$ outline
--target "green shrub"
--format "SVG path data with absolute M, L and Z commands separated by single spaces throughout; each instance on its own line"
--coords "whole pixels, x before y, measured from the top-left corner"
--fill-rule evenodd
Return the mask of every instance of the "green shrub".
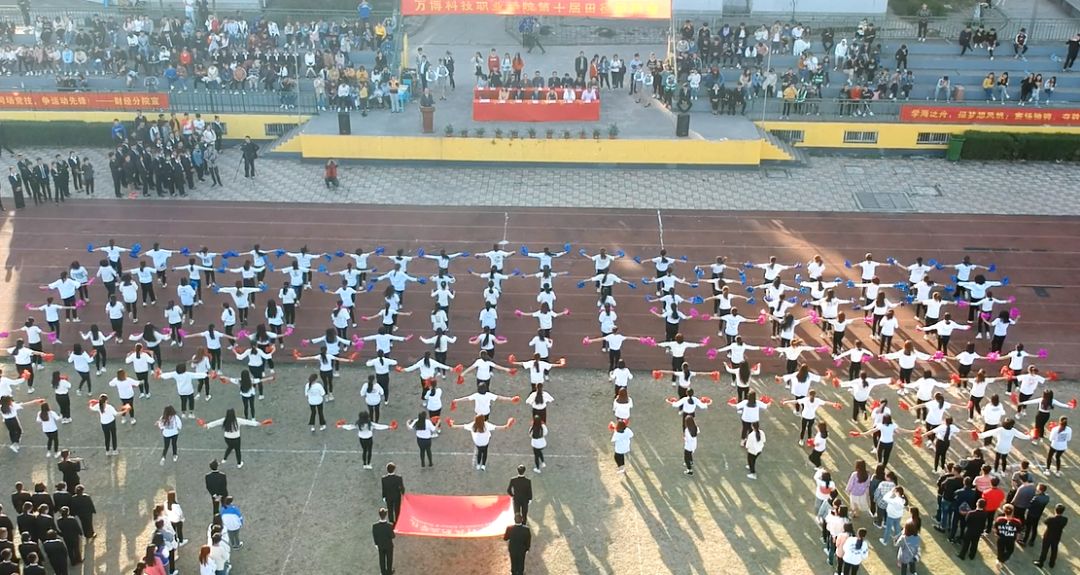
M 962 159 L 981 160 L 1002 160 L 1055 161 L 1080 161 L 1080 139 L 1071 134 L 1057 133 L 1020 133 L 967 131 L 964 135 L 966 139 L 961 154 Z
M 111 123 L 100 123 L 65 121 L 36 122 L 32 121 L 5 121 L 2 126 L 9 146 L 19 146 L 91 147 L 104 147 L 111 146 Z

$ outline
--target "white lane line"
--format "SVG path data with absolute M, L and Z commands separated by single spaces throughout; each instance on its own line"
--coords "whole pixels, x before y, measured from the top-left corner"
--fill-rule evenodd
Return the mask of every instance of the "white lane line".
M 327 451 L 324 444 L 321 454 L 319 462 L 315 470 L 308 494 L 301 510 L 299 518 L 302 522 L 313 496 L 314 490 L 324 462 Z M 280 574 L 285 575 L 288 571 L 288 565 L 292 556 L 294 551 L 295 543 L 298 538 L 290 538 L 288 550 L 282 563 Z

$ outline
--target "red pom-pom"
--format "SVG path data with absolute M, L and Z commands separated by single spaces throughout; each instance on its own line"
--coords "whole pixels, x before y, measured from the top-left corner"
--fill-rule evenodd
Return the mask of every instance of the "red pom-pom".
M 701 403 L 707 406 L 712 404 L 712 400 L 713 401 L 710 397 L 706 396 L 702 396 L 700 399 Z
M 1030 430 L 1029 432 L 1029 436 L 1032 440 L 1039 439 L 1039 437 L 1038 428 L 1033 426 Z
M 1068 403 L 1069 408 L 1074 410 L 1077 406 L 1077 399 L 1073 397 Z
M 663 375 L 661 371 L 662 370 L 653 370 L 652 372 L 652 376 L 654 380 L 659 380 L 661 379 Z
M 508 373 L 512 376 L 516 376 L 518 372 L 518 368 L 514 367 L 515 368 L 510 368 Z
M 1058 372 L 1054 371 L 1048 371 L 1047 374 L 1046 378 L 1050 381 L 1058 381 L 1060 376 L 1059 376 Z
M 831 381 L 834 387 L 839 388 L 841 383 L 839 378 L 833 377 Z
M 457 405 L 456 401 L 451 401 L 450 407 L 450 411 L 456 411 L 457 407 Z
M 263 420 L 261 423 L 261 425 L 266 426 L 272 425 L 273 424 L 273 420 L 268 418 L 268 419 Z
M 453 427 L 455 424 L 454 420 L 450 418 L 449 418 L 446 420 L 449 426 Z
M 767 395 L 763 395 L 760 399 L 761 402 L 767 405 L 769 405 L 774 401 L 772 397 Z
M 299 359 L 301 356 L 301 354 L 299 350 L 294 349 L 292 352 L 292 357 L 293 355 L 294 359 Z
M 835 409 L 839 409 L 838 410 L 842 408 L 842 403 L 838 402 L 834 402 L 832 405 Z
M 720 379 L 720 372 L 718 371 L 713 371 L 709 373 L 710 377 L 713 381 L 719 381 Z
M 667 403 L 672 404 L 676 403 L 678 400 L 677 398 L 673 397 L 670 397 L 666 398 Z
M 464 368 L 462 364 L 459 364 L 455 365 L 452 371 L 456 373 L 460 374 L 463 372 Z
M 611 431 L 615 431 L 616 429 L 616 423 L 614 422 L 609 422 L 608 426 L 608 430 Z
M 390 431 L 391 430 L 395 430 L 398 428 L 398 424 L 397 420 L 392 420 L 389 424 Z
M 201 427 L 205 426 L 206 423 L 204 419 L 200 418 L 196 420 L 197 425 L 198 425 Z
M 339 428 L 343 427 L 347 423 L 345 419 L 340 419 L 335 422 L 335 427 Z
M 881 404 L 880 400 L 875 399 L 871 404 L 870 409 L 871 407 L 871 410 L 879 408 Z
M 512 417 L 511 417 L 509 418 L 508 419 L 506 425 L 508 428 L 513 426 L 516 420 Z
M 511 399 L 511 403 L 516 404 L 520 403 L 521 399 L 520 396 L 513 396 Z
M 1014 391 L 1010 394 L 1010 401 L 1015 405 L 1019 403 L 1019 397 L 1018 392 Z
M 508 362 L 511 363 L 517 363 L 517 359 L 515 355 L 515 354 L 509 354 L 508 357 Z
M 901 410 L 907 411 L 910 410 L 910 406 L 907 402 L 903 400 L 899 400 L 898 404 Z
M 404 368 L 399 365 L 397 366 L 395 366 L 395 371 L 399 373 L 400 373 L 404 372 Z
M 950 375 L 950 381 L 955 385 L 960 385 L 961 383 L 961 378 L 958 373 L 957 375 L 956 373 Z
M 97 407 L 99 403 L 99 399 L 93 399 L 89 400 L 88 405 L 91 407 Z
M 53 361 L 55 358 L 55 354 L 51 353 L 44 353 L 43 356 L 44 361 L 49 362 Z
M 806 441 L 806 446 L 809 447 L 814 447 L 814 439 L 812 438 L 808 438 Z
M 980 437 L 980 433 L 976 430 L 971 430 L 970 435 L 971 439 L 974 440 L 978 440 Z
M 460 385 L 464 384 L 465 380 L 464 376 L 460 374 L 459 374 L 456 380 L 456 384 Z
M 861 432 L 857 430 L 850 430 L 847 434 L 851 437 L 859 437 L 861 436 Z
M 734 406 L 738 404 L 737 398 L 733 397 L 728 400 L 727 404 L 731 406 Z

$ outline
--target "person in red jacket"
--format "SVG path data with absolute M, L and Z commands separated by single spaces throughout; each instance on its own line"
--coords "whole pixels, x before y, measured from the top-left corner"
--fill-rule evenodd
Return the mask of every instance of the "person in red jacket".
M 1005 501 L 1006 493 L 999 487 L 1000 479 L 994 476 L 991 481 L 991 488 L 983 492 L 981 499 L 986 502 L 984 510 L 993 516 Z M 992 524 L 988 522 L 985 532 L 989 535 Z
M 338 165 L 336 161 L 330 158 L 326 163 L 324 171 L 324 181 L 327 189 L 332 188 L 339 188 L 338 171 Z

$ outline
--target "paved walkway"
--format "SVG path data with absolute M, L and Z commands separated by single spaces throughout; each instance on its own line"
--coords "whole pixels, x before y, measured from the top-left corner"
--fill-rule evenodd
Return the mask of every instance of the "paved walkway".
M 1080 203 L 1076 202 L 1080 169 L 1076 164 L 948 162 L 929 158 L 895 158 L 873 159 L 813 157 L 807 167 L 734 170 L 506 167 L 481 166 L 463 167 L 346 164 L 339 169 L 341 188 L 327 191 L 322 181 L 322 165 L 289 159 L 261 159 L 258 164 L 259 177 L 254 182 L 232 176 L 240 161 L 237 150 L 226 150 L 220 163 L 225 189 L 212 189 L 201 183 L 190 198 L 235 201 L 466 206 L 642 208 L 726 210 L 861 211 L 868 207 L 857 202 L 855 193 L 886 194 L 881 205 L 910 203 L 910 210 L 881 209 L 868 211 L 1050 215 L 1080 215 Z M 99 173 L 97 197 L 105 199 L 114 197 L 104 149 L 86 151 Z M 59 149 L 21 149 L 29 157 L 52 157 Z M 13 157 L 0 158 L 0 170 L 14 164 Z M 2 186 L 5 198 L 12 194 L 6 182 Z

